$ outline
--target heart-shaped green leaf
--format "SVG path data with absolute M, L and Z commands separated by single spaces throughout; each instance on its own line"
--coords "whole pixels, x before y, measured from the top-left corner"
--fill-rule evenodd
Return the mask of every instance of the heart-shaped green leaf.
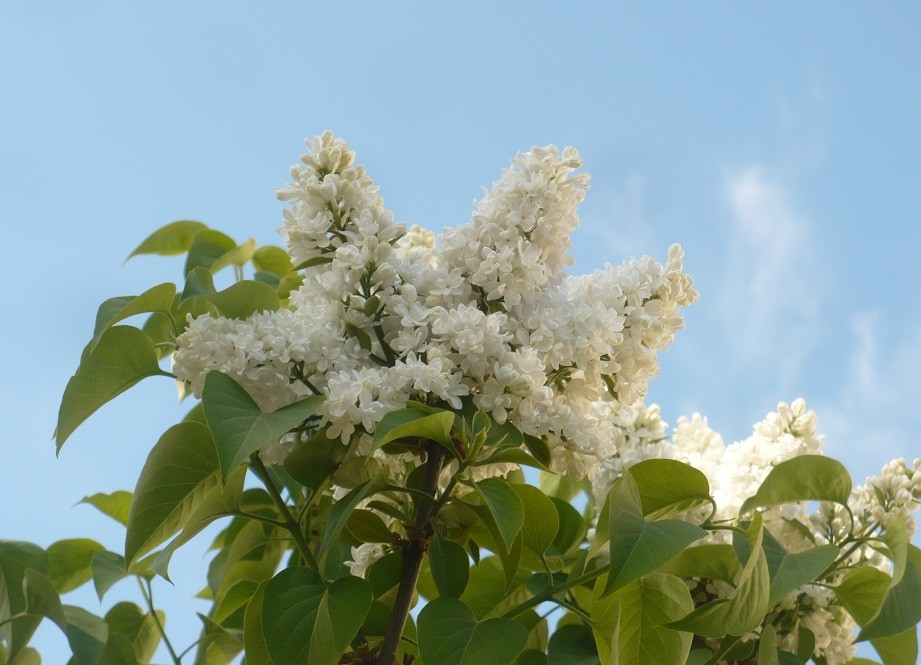
M 262 628 L 268 652 L 274 665 L 306 664 L 311 665 L 336 665 L 363 623 L 373 600 L 370 582 L 356 577 L 344 577 L 328 585 L 317 573 L 307 568 L 293 567 L 282 571 L 268 582 L 263 591 L 262 614 Z
M 773 605 L 785 596 L 805 584 L 812 582 L 834 562 L 839 553 L 839 548 L 833 545 L 823 545 L 818 547 L 795 554 L 786 553 L 771 581 L 769 604 Z
M 430 543 L 428 551 L 429 563 L 432 576 L 440 596 L 447 596 L 458 598 L 463 594 L 468 584 L 470 572 L 470 564 L 468 555 L 462 546 L 455 542 L 442 538 L 436 534 Z
M 213 435 L 223 480 L 234 469 L 247 460 L 252 453 L 277 440 L 316 412 L 324 398 L 320 396 L 311 396 L 270 413 L 264 413 L 246 391 L 232 378 L 220 372 L 212 371 L 206 377 L 203 390 L 202 401 L 206 419 Z
M 419 614 L 418 623 L 419 650 L 423 662 L 439 665 L 479 665 L 486 663 L 493 665 L 510 665 L 524 648 L 528 638 L 528 631 L 520 624 L 510 619 L 499 618 L 478 622 L 471 609 L 458 599 L 442 596 L 427 604 Z
M 524 508 L 521 500 L 516 492 L 512 489 L 507 481 L 496 478 L 489 478 L 476 483 L 476 488 L 484 503 L 493 517 L 502 541 L 506 548 L 511 548 L 524 523 Z
M 435 441 L 447 449 L 454 456 L 458 455 L 451 438 L 451 430 L 454 424 L 455 418 L 453 413 L 446 411 L 430 413 L 414 408 L 408 408 L 386 414 L 376 427 L 373 442 L 373 449 L 377 449 L 389 443 L 403 439 L 427 439 Z
M 77 371 L 67 383 L 59 410 L 55 436 L 58 452 L 74 430 L 99 408 L 146 377 L 158 375 L 172 376 L 160 369 L 156 352 L 151 341 L 141 330 L 128 326 L 115 326 L 105 331 L 92 351 L 85 352 Z
M 802 501 L 831 501 L 845 505 L 850 494 L 852 485 L 850 476 L 846 468 L 838 461 L 821 455 L 800 455 L 780 463 L 771 470 L 754 496 L 745 501 L 740 510 L 740 515 L 756 507 L 765 507 Z
M 680 461 L 667 459 L 648 459 L 631 466 L 629 472 L 636 483 L 641 500 L 642 512 L 647 519 L 654 520 L 676 515 L 698 506 L 713 502 L 707 478 L 702 472 Z

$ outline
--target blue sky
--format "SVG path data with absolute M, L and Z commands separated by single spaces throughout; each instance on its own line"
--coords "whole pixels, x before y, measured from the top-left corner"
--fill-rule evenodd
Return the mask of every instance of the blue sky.
M 549 143 L 578 146 L 593 179 L 574 241 L 575 273 L 646 252 L 663 261 L 670 243 L 680 242 L 700 293 L 651 391 L 669 421 L 698 410 L 729 440 L 739 439 L 779 401 L 803 396 L 818 413 L 829 453 L 844 460 L 860 481 L 892 457 L 921 455 L 915 423 L 921 398 L 921 287 L 916 256 L 921 234 L 921 87 L 919 83 L 921 5 L 916 4 L 775 3 L 760 8 L 731 3 L 660 4 L 628 9 L 601 2 L 538 7 L 536 3 L 401 3 L 397 8 L 375 3 L 22 3 L 0 0 L 0 217 L 6 249 L 0 285 L 7 323 L 0 333 L 8 358 L 0 392 L 0 537 L 49 544 L 58 538 L 90 536 L 118 550 L 121 528 L 76 501 L 92 492 L 130 489 L 156 437 L 183 412 L 169 382 L 151 379 L 99 412 L 72 437 L 57 460 L 51 440 L 59 397 L 89 336 L 99 302 L 180 277 L 180 262 L 143 256 L 123 266 L 123 259 L 150 231 L 174 219 L 197 218 L 236 237 L 276 243 L 281 208 L 272 195 L 302 151 L 302 139 L 330 128 L 349 140 L 399 219 L 437 229 L 466 220 L 473 200 L 519 150 Z M 202 583 L 204 543 L 175 557 L 176 588 L 158 588 L 176 644 L 185 647 L 198 632 L 190 598 Z M 51 663 L 63 658 L 65 643 L 53 628 L 42 628 L 38 643 Z M 106 604 L 137 594 L 126 582 L 107 595 Z M 102 612 L 91 591 L 72 600 Z

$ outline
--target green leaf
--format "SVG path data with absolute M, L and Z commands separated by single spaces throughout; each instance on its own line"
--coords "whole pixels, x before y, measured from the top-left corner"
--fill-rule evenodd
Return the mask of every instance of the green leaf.
M 765 554 L 762 547 L 763 533 L 762 519 L 760 513 L 755 513 L 752 521 L 747 530 L 747 540 L 751 553 L 738 577 L 735 590 L 729 598 L 718 599 L 702 605 L 680 620 L 665 625 L 668 627 L 709 637 L 719 638 L 725 635 L 742 635 L 760 625 L 769 607 L 770 578 Z
M 91 567 L 91 561 L 94 553 L 105 549 L 98 542 L 88 539 L 68 539 L 55 542 L 48 548 L 47 553 L 51 580 L 58 593 L 65 593 L 74 589 L 89 581 L 92 576 Z
M 479 620 L 500 616 L 507 610 L 531 597 L 525 586 L 530 577 L 528 571 L 516 570 L 510 584 L 506 584 L 505 573 L 501 559 L 497 556 L 488 556 L 470 569 L 470 579 L 461 599 L 474 613 Z
M 740 569 L 741 565 L 732 545 L 707 543 L 685 549 L 676 557 L 661 568 L 660 572 L 671 574 L 686 579 L 697 577 L 724 581 L 729 583 L 733 583 Z
M 768 507 L 785 503 L 816 500 L 821 501 L 832 501 L 846 506 L 852 485 L 850 476 L 845 467 L 838 461 L 821 455 L 800 455 L 780 463 L 772 469 L 759 488 L 755 495 L 746 500 L 741 507 L 740 515 L 756 507 Z
M 856 641 L 863 641 L 894 636 L 908 629 L 921 621 L 921 551 L 913 545 L 909 545 L 904 573 L 901 580 L 889 589 L 877 615 L 861 629 Z
M 211 434 L 206 426 L 195 422 L 184 422 L 173 426 L 164 433 L 151 451 L 141 472 L 133 497 L 128 520 L 125 550 L 129 566 L 133 566 L 140 557 L 149 552 L 184 527 L 189 517 L 205 500 L 209 494 L 221 491 L 218 457 Z
M 470 574 L 470 563 L 468 555 L 462 546 L 452 541 L 444 539 L 436 534 L 429 544 L 428 555 L 432 576 L 440 596 L 447 596 L 455 598 L 460 598 L 467 586 Z
M 256 589 L 245 610 L 243 634 L 246 655 L 245 659 L 246 665 L 272 665 L 262 627 L 262 608 L 264 600 L 264 590 L 269 581 L 263 581 Z
M 93 336 L 89 347 L 91 352 L 103 334 L 116 323 L 135 315 L 143 313 L 156 312 L 168 314 L 172 306 L 176 291 L 175 283 L 163 283 L 152 288 L 137 296 L 126 296 L 111 298 L 102 303 L 98 309 Z
M 137 255 L 145 254 L 172 255 L 180 254 L 188 250 L 195 235 L 199 232 L 208 228 L 205 224 L 197 221 L 183 220 L 170 223 L 160 228 L 150 235 L 136 248 L 129 255 L 125 261 Z
M 916 665 L 919 653 L 917 631 L 917 625 L 890 637 L 874 639 L 871 643 L 881 658 L 884 665 Z
M 153 615 L 143 612 L 136 604 L 129 602 L 118 602 L 105 614 L 105 620 L 108 626 L 110 641 L 113 635 L 121 635 L 131 647 L 132 654 L 138 663 L 148 663 L 153 657 L 161 638 Z M 165 621 L 165 615 L 161 612 L 157 612 L 161 623 Z
M 59 596 L 50 579 L 36 570 L 31 568 L 24 571 L 23 582 L 23 593 L 26 603 L 26 611 L 30 614 L 49 618 L 63 630 L 67 629 L 67 622 Z
M 364 543 L 390 543 L 395 537 L 377 513 L 363 509 L 354 509 L 347 519 L 346 528 L 353 537 Z
M 116 583 L 126 577 L 126 561 L 121 555 L 107 551 L 94 552 L 91 561 L 91 568 L 94 587 L 101 603 L 106 592 Z
M 310 665 L 336 665 L 359 630 L 372 603 L 372 590 L 368 581 L 355 577 L 345 577 L 327 585 L 317 573 L 307 568 L 293 567 L 282 571 L 265 585 L 262 607 L 262 628 L 268 652 L 274 665 L 290 665 L 296 663 Z
M 230 265 L 241 266 L 245 265 L 252 257 L 256 247 L 256 243 L 255 239 L 249 239 L 244 243 L 225 253 L 219 258 L 209 267 L 209 271 L 213 274 Z
M 220 311 L 226 317 L 232 319 L 244 319 L 255 313 L 279 310 L 280 304 L 276 291 L 267 284 L 251 280 L 245 280 L 236 283 L 225 289 L 207 297 Z
M 555 539 L 560 526 L 559 515 L 553 501 L 549 498 L 538 488 L 531 485 L 513 484 L 509 486 L 518 494 L 524 509 L 524 520 L 521 532 L 523 539 L 523 545 L 539 556 L 543 556 Z
M 455 458 L 458 454 L 451 439 L 451 431 L 455 418 L 453 413 L 446 411 L 430 414 L 414 408 L 407 408 L 387 414 L 378 424 L 374 434 L 372 450 L 376 450 L 389 443 L 404 439 L 416 439 L 421 438 L 435 441 L 445 447 Z
M 559 527 L 556 535 L 551 545 L 560 553 L 565 555 L 580 545 L 587 530 L 586 522 L 575 508 L 567 502 L 555 497 L 549 497 L 557 511 Z
M 547 665 L 599 665 L 599 656 L 596 650 L 591 629 L 581 624 L 561 625 L 549 639 Z
M 654 520 L 672 516 L 712 501 L 709 484 L 705 475 L 693 467 L 680 461 L 667 459 L 648 459 L 631 466 L 629 472 L 636 483 L 641 500 L 643 514 L 647 519 Z
M 758 665 L 779 665 L 777 650 L 777 642 L 776 631 L 773 625 L 767 624 L 762 630 L 758 647 Z
M 903 518 L 897 515 L 893 515 L 886 527 L 883 539 L 889 549 L 889 556 L 893 563 L 892 579 L 890 584 L 892 588 L 900 582 L 906 569 L 908 550 L 910 538 Z
M 314 414 L 323 401 L 322 396 L 311 396 L 270 413 L 264 413 L 246 391 L 232 378 L 217 371 L 212 371 L 207 376 L 204 383 L 202 402 L 206 418 L 213 434 L 222 477 L 226 479 L 229 473 L 248 459 L 250 455 L 265 446 L 276 441 L 292 429 Z
M 309 439 L 305 444 L 294 449 L 284 460 L 284 468 L 295 480 L 314 492 L 323 484 L 341 464 L 348 449 L 338 438 L 330 439 L 325 435 L 325 431 L 321 431 Z
M 519 496 L 506 481 L 496 478 L 489 478 L 475 484 L 476 489 L 494 519 L 503 543 L 509 550 L 524 525 L 524 507 Z
M 84 356 L 75 374 L 67 383 L 60 407 L 55 435 L 58 453 L 66 440 L 78 426 L 103 405 L 145 378 L 157 375 L 172 376 L 160 369 L 156 352 L 151 341 L 141 330 L 128 326 L 116 326 L 109 329 L 102 335 L 94 349 Z
M 401 579 L 403 563 L 403 553 L 402 549 L 396 549 L 373 562 L 369 567 L 365 577 L 371 585 L 375 600 L 387 595 L 391 590 L 396 589 Z
M 104 514 L 124 525 L 127 525 L 132 497 L 132 493 L 124 490 L 120 490 L 109 494 L 103 493 L 97 493 L 83 498 L 79 503 L 91 505 Z
M 337 539 L 349 516 L 354 508 L 371 493 L 380 488 L 376 480 L 372 479 L 353 489 L 346 495 L 334 503 L 329 515 L 319 549 L 317 558 L 321 560 L 333 543 Z
M 610 559 L 608 567 L 608 578 L 604 594 L 610 593 L 657 569 L 675 557 L 690 544 L 706 536 L 706 531 L 692 524 L 677 520 L 647 521 L 643 518 L 639 493 L 631 474 L 626 474 L 615 482 L 608 494 L 608 533 L 612 534 L 610 540 Z
M 432 601 L 423 608 L 418 617 L 418 633 L 419 649 L 422 662 L 437 665 L 481 665 L 486 662 L 492 665 L 510 665 L 524 648 L 528 638 L 528 631 L 514 620 L 499 618 L 478 622 L 472 611 L 462 601 L 446 596 L 442 596 Z
M 591 614 L 596 645 L 602 662 L 614 662 L 626 665 L 643 665 L 650 662 L 659 665 L 683 665 L 690 650 L 692 634 L 666 628 L 662 624 L 682 618 L 693 609 L 694 605 L 685 582 L 676 576 L 654 573 L 631 583 L 614 595 L 602 597 L 602 592 L 607 583 L 603 575 L 595 584 Z
M 46 575 L 50 572 L 46 554 L 43 549 L 31 543 L 16 541 L 0 541 L 0 614 L 1 620 L 7 620 L 12 616 L 26 612 L 27 602 L 23 590 L 24 575 L 28 569 L 34 569 Z M 0 625 L 0 635 L 10 647 L 10 656 L 13 657 L 24 648 L 41 621 L 41 617 L 26 617 L 19 620 Z
M 74 665 L 94 665 L 102 657 L 108 637 L 108 626 L 105 620 L 78 607 L 65 605 L 63 609 L 67 624 L 64 631 L 72 651 Z
M 196 296 L 210 297 L 216 293 L 213 276 L 207 269 L 198 267 L 188 273 L 181 296 L 181 301 L 186 301 Z
M 774 605 L 785 596 L 805 584 L 815 581 L 836 559 L 840 551 L 835 545 L 823 545 L 818 547 L 795 554 L 787 553 L 782 560 L 778 569 L 771 579 L 769 605 Z
M 280 247 L 270 245 L 266 245 L 255 250 L 252 257 L 252 262 L 256 270 L 269 272 L 279 276 L 283 276 L 294 269 L 289 254 L 285 250 Z
M 834 589 L 839 602 L 851 615 L 859 625 L 864 625 L 877 614 L 891 582 L 890 576 L 876 568 L 868 566 L 862 566 L 850 570 Z
M 192 239 L 188 249 L 188 254 L 184 269 L 184 274 L 188 275 L 192 270 L 198 267 L 208 269 L 225 254 L 236 249 L 237 245 L 234 240 L 222 232 L 211 229 L 205 229 L 197 232 Z

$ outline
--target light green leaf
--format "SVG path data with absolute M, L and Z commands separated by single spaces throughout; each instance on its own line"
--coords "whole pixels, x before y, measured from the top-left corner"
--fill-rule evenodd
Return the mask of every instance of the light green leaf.
M 763 533 L 762 519 L 760 513 L 755 513 L 752 521 L 747 530 L 747 541 L 751 552 L 738 578 L 735 590 L 729 598 L 718 599 L 702 605 L 680 620 L 665 625 L 668 627 L 709 637 L 719 638 L 725 635 L 742 635 L 760 625 L 769 607 L 770 578 L 765 555 L 762 547 Z
M 213 276 L 209 270 L 199 267 L 194 269 L 187 274 L 183 290 L 181 294 L 181 301 L 184 302 L 196 296 L 210 297 L 216 293 Z
M 612 534 L 610 540 L 610 557 L 607 583 L 604 594 L 610 593 L 657 569 L 672 559 L 693 542 L 707 536 L 706 531 L 692 524 L 677 520 L 646 521 L 643 517 L 638 489 L 631 474 L 626 474 L 616 481 L 609 492 L 606 504 L 608 508 L 608 533 Z
M 847 610 L 859 625 L 864 625 L 877 614 L 888 589 L 891 585 L 891 579 L 889 575 L 879 569 L 868 566 L 860 566 L 849 571 L 835 588 L 835 592 L 841 605 Z
M 225 254 L 236 249 L 237 245 L 234 240 L 222 232 L 211 229 L 205 229 L 197 232 L 192 239 L 188 252 L 184 270 L 184 274 L 188 275 L 194 268 L 200 267 L 208 269 Z
M 91 505 L 104 514 L 124 525 L 127 525 L 128 518 L 132 496 L 131 492 L 123 490 L 119 490 L 109 494 L 103 493 L 97 493 L 83 498 L 79 503 Z
M 892 579 L 890 584 L 892 588 L 900 582 L 906 570 L 908 549 L 910 539 L 904 519 L 898 515 L 892 515 L 886 527 L 883 539 L 889 550 L 889 556 L 893 563 Z
M 126 261 L 134 256 L 144 254 L 171 255 L 180 254 L 188 250 L 195 235 L 199 232 L 208 228 L 205 224 L 197 221 L 182 220 L 170 223 L 160 228 L 149 236 L 127 257 Z
M 221 471 L 221 477 L 226 479 L 229 473 L 248 459 L 250 455 L 265 446 L 276 441 L 292 429 L 314 414 L 323 401 L 322 396 L 311 396 L 270 413 L 264 413 L 246 391 L 232 378 L 217 371 L 211 371 L 206 377 L 203 390 L 202 401 L 206 418 L 213 434 Z
M 221 491 L 218 457 L 211 434 L 206 426 L 195 422 L 184 422 L 173 426 L 164 433 L 151 451 L 142 470 L 134 493 L 128 521 L 125 550 L 129 566 L 133 566 L 141 556 L 151 551 L 185 526 L 192 513 L 205 501 L 209 494 Z
M 136 604 L 129 602 L 118 602 L 105 614 L 105 620 L 108 626 L 110 639 L 115 635 L 120 635 L 130 644 L 134 658 L 140 663 L 148 663 L 152 659 L 161 639 L 153 615 L 143 612 Z M 165 623 L 165 616 L 162 611 L 157 613 L 161 623 Z
M 901 580 L 889 589 L 877 615 L 863 627 L 857 637 L 857 641 L 873 640 L 897 635 L 915 625 L 921 620 L 921 551 L 913 545 L 909 545 L 904 573 Z
M 560 526 L 559 515 L 553 501 L 535 486 L 515 483 L 509 486 L 517 493 L 524 509 L 524 520 L 521 532 L 523 539 L 523 546 L 529 549 L 538 556 L 543 556 L 555 539 Z
M 243 634 L 246 656 L 246 665 L 272 665 L 262 627 L 262 608 L 264 600 L 264 590 L 269 581 L 263 581 L 257 587 L 245 610 Z
M 805 584 L 815 581 L 836 559 L 840 551 L 835 545 L 823 545 L 818 547 L 795 554 L 787 553 L 782 560 L 778 569 L 771 579 L 769 605 L 774 605 L 785 596 Z
M 631 466 L 629 472 L 636 483 L 641 500 L 643 516 L 650 520 L 656 520 L 685 512 L 690 509 L 713 501 L 710 492 L 709 484 L 705 475 L 693 467 L 680 461 L 667 459 L 648 459 Z
M 472 611 L 462 601 L 443 595 L 426 605 L 418 616 L 418 633 L 419 649 L 422 662 L 437 665 L 481 665 L 486 662 L 492 665 L 510 665 L 524 648 L 528 638 L 528 631 L 521 625 L 513 620 L 499 618 L 478 622 Z
M 661 568 L 660 572 L 671 574 L 686 579 L 697 577 L 724 581 L 729 583 L 733 583 L 740 569 L 741 565 L 732 545 L 708 543 L 687 548 L 671 561 Z
M 141 330 L 128 326 L 116 326 L 107 330 L 101 337 L 92 352 L 85 354 L 77 371 L 68 382 L 60 406 L 55 434 L 58 452 L 72 432 L 93 413 L 106 403 L 146 377 L 159 375 L 172 376 L 160 369 L 156 352 L 151 341 Z
M 90 352 L 97 345 L 99 340 L 104 333 L 115 324 L 132 316 L 143 313 L 157 312 L 166 314 L 170 312 L 176 293 L 176 286 L 172 283 L 163 283 L 152 288 L 137 296 L 126 296 L 111 298 L 102 303 L 98 309 L 93 336 L 89 346 Z
M 408 408 L 386 414 L 375 429 L 372 449 L 376 450 L 389 443 L 404 439 L 426 439 L 435 441 L 443 446 L 454 456 L 458 456 L 451 437 L 451 430 L 454 424 L 455 417 L 453 413 L 445 411 L 430 414 L 414 408 Z
M 778 665 L 777 642 L 776 631 L 773 625 L 767 624 L 762 630 L 758 647 L 758 665 Z
M 440 596 L 447 596 L 460 599 L 468 584 L 470 572 L 470 561 L 467 553 L 461 545 L 441 537 L 436 534 L 429 544 L 428 554 L 431 573 Z
M 124 557 L 116 553 L 105 551 L 94 552 L 91 561 L 91 569 L 94 586 L 101 603 L 106 592 L 116 583 L 126 577 L 126 563 Z
M 279 276 L 283 276 L 294 269 L 289 254 L 285 250 L 280 247 L 271 245 L 265 245 L 255 250 L 252 257 L 252 262 L 256 270 L 269 272 Z
M 363 623 L 373 600 L 371 586 L 367 581 L 356 577 L 345 577 L 327 585 L 316 572 L 305 568 L 293 567 L 282 571 L 265 585 L 262 607 L 262 628 L 268 652 L 274 665 L 291 665 L 295 663 L 310 665 L 336 665 Z
M 225 267 L 233 265 L 238 266 L 244 266 L 252 257 L 256 248 L 256 243 L 255 239 L 249 239 L 244 243 L 225 253 L 219 258 L 209 267 L 209 271 L 213 274 L 215 274 Z
M 91 568 L 91 561 L 94 553 L 105 549 L 98 542 L 88 539 L 68 539 L 55 542 L 47 550 L 50 578 L 58 593 L 65 593 L 74 589 L 89 581 L 92 575 Z
M 276 291 L 267 284 L 251 280 L 245 280 L 235 283 L 226 289 L 206 297 L 220 310 L 225 317 L 233 319 L 244 319 L 255 313 L 279 310 L 280 304 Z
M 768 507 L 781 504 L 815 500 L 822 501 L 832 501 L 846 506 L 852 485 L 850 476 L 845 467 L 838 461 L 821 455 L 800 455 L 780 463 L 773 468 L 763 482 L 754 496 L 746 500 L 741 507 L 740 515 L 756 507 Z
M 13 659 L 9 661 L 9 665 L 41 665 L 42 661 L 40 653 L 33 648 L 29 647 L 26 647 L 16 655 Z M 0 657 L 6 656 L 1 644 L 0 644 Z
M 493 517 L 502 541 L 506 548 L 511 548 L 524 523 L 524 507 L 519 496 L 506 481 L 496 478 L 489 478 L 475 484 L 476 490 Z
M 650 662 L 659 665 L 684 665 L 691 646 L 691 634 L 665 628 L 663 624 L 681 618 L 693 609 L 694 605 L 687 587 L 682 579 L 669 575 L 655 573 L 632 582 L 612 596 L 602 597 L 602 592 L 607 583 L 604 575 L 597 580 L 594 588 L 591 614 L 596 645 L 602 662 L 615 662 L 624 665 L 643 665 Z

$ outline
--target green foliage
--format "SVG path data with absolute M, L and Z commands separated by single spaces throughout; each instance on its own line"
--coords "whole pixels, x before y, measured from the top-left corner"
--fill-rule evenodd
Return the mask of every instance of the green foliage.
M 527 630 L 518 623 L 509 619 L 496 618 L 478 622 L 472 610 L 459 599 L 443 596 L 427 604 L 419 614 L 420 654 L 424 663 L 436 663 L 444 665 L 478 665 L 488 662 L 495 665 L 511 665 L 524 647 L 528 638 Z
M 801 455 L 777 464 L 763 481 L 756 494 L 743 503 L 740 512 L 744 513 L 755 507 L 766 507 L 780 504 L 811 500 L 830 501 L 846 505 L 852 486 L 850 475 L 841 463 L 831 458 L 817 455 Z

